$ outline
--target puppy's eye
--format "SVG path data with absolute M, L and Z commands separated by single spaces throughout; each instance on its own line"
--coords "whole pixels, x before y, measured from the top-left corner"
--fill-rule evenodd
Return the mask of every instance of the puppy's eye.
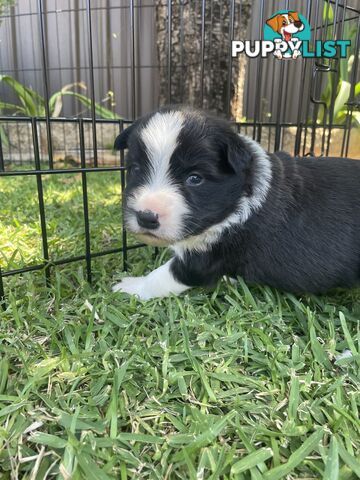
M 139 165 L 135 163 L 131 164 L 130 164 L 127 169 L 128 174 L 132 175 L 135 174 L 139 174 L 141 170 Z
M 192 174 L 188 176 L 185 183 L 190 186 L 197 186 L 203 183 L 203 177 L 197 174 Z
M 287 25 L 286 24 L 286 21 L 285 20 L 282 22 L 283 26 Z

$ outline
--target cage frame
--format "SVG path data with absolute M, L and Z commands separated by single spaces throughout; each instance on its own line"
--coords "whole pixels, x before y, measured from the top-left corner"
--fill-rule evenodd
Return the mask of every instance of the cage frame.
M 34 155 L 34 168 L 30 170 L 7 170 L 0 135 L 0 178 L 20 176 L 33 176 L 36 180 L 36 188 L 38 200 L 43 262 L 4 271 L 0 268 L 0 306 L 6 310 L 4 278 L 42 270 L 47 287 L 51 285 L 51 272 L 53 267 L 78 262 L 85 262 L 87 282 L 92 283 L 92 259 L 112 254 L 122 254 L 122 269 L 126 270 L 128 266 L 128 251 L 145 246 L 142 244 L 128 245 L 126 229 L 122 217 L 122 246 L 117 248 L 92 251 L 90 242 L 91 236 L 89 221 L 87 175 L 96 172 L 119 172 L 119 181 L 122 193 L 126 184 L 124 152 L 120 151 L 119 166 L 101 166 L 98 161 L 98 144 L 96 130 L 96 124 L 114 125 L 120 134 L 135 118 L 137 103 L 135 88 L 131 89 L 131 119 L 112 120 L 96 118 L 95 105 L 95 91 L 92 14 L 97 7 L 92 6 L 91 0 L 85 0 L 85 6 L 88 37 L 88 65 L 90 77 L 91 117 L 84 118 L 51 117 L 48 104 L 50 88 L 46 51 L 47 47 L 44 29 L 44 0 L 37 0 L 38 9 L 37 14 L 40 36 L 42 71 L 45 96 L 45 117 L 25 117 L 0 115 L 0 123 L 27 123 L 31 125 L 32 140 Z M 294 156 L 313 154 L 315 137 L 318 129 L 322 130 L 322 154 L 328 155 L 332 130 L 336 128 L 344 131 L 340 156 L 347 157 L 352 127 L 351 118 L 353 110 L 360 107 L 354 96 L 354 89 L 359 60 L 360 44 L 360 10 L 347 5 L 347 0 L 328 0 L 334 7 L 337 14 L 341 9 L 351 12 L 357 20 L 358 30 L 356 40 L 353 73 L 351 81 L 351 96 L 347 104 L 348 109 L 345 123 L 341 125 L 335 124 L 330 113 L 330 122 L 325 122 L 319 126 L 314 120 L 310 125 L 302 120 L 302 110 L 309 111 L 310 103 L 316 107 L 322 103 L 316 92 L 317 81 L 320 75 L 328 72 L 329 68 L 320 61 L 315 61 L 311 74 L 313 78 L 312 90 L 307 102 L 298 109 L 297 123 L 281 122 L 281 104 L 274 120 L 267 122 L 262 121 L 259 116 L 261 96 L 256 97 L 254 120 L 232 124 L 239 133 L 252 129 L 252 138 L 261 143 L 263 128 L 275 129 L 274 151 L 279 149 L 284 128 L 296 126 Z M 84 255 L 68 256 L 52 261 L 47 232 L 46 207 L 44 200 L 43 183 L 43 176 L 81 173 L 82 205 L 84 224 Z M 57 123 L 73 123 L 79 135 L 80 166 L 76 168 L 54 168 L 52 138 L 52 126 Z M 166 0 L 167 12 L 167 47 L 168 51 L 167 70 L 167 100 L 170 105 L 172 101 L 172 0 Z M 135 0 L 129 0 L 128 6 L 119 6 L 119 8 L 128 8 L 130 13 L 130 75 L 134 85 L 136 64 L 135 57 L 136 39 L 135 11 L 140 6 L 135 4 Z M 202 104 L 204 97 L 205 21 L 206 0 L 201 0 L 200 84 L 200 99 Z M 235 0 L 229 0 L 230 11 L 229 34 L 228 77 L 226 83 L 226 98 L 230 109 L 231 72 L 233 60 L 231 54 L 231 41 L 234 37 Z M 46 125 L 48 168 L 42 168 L 39 148 L 38 127 L 42 122 Z M 87 166 L 85 155 L 84 125 L 92 125 L 92 140 L 93 166 Z M 338 23 L 336 16 L 332 24 L 327 18 L 322 28 L 333 27 L 333 33 L 337 27 L 341 36 L 344 28 L 345 17 L 344 13 Z M 256 83 L 261 86 L 262 72 L 262 62 L 258 62 Z M 264 10 L 265 0 L 260 0 L 260 22 L 264 23 Z M 301 78 L 303 87 L 308 68 L 303 62 Z M 311 145 L 310 150 L 306 152 L 306 139 L 310 129 Z M 312 0 L 306 0 L 306 12 L 310 12 Z M 280 66 L 282 78 L 284 76 L 284 63 Z M 333 110 L 335 101 L 333 97 L 329 108 Z M 182 6 L 185 0 L 179 0 Z M 284 3 L 289 7 L 289 0 Z

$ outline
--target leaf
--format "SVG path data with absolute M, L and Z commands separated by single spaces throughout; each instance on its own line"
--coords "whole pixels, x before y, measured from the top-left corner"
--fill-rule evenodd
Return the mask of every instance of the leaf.
M 322 365 L 328 369 L 332 368 L 331 364 L 322 346 L 318 340 L 317 338 L 315 329 L 313 325 L 311 324 L 310 328 L 309 328 L 311 348 L 314 356 L 317 362 Z
M 325 24 L 326 20 L 327 18 L 328 20 L 328 22 L 332 22 L 334 18 L 334 14 L 332 6 L 330 4 L 329 0 L 326 0 L 324 4 L 323 13 L 323 20 Z
M 163 437 L 152 435 L 147 434 L 127 433 L 120 433 L 116 438 L 121 441 L 126 441 L 124 442 L 132 441 L 141 443 L 152 444 L 160 444 L 164 443 L 165 439 Z
M 356 111 L 353 111 L 352 114 L 352 119 L 356 119 L 355 120 L 358 124 L 360 127 L 360 112 Z
M 339 315 L 340 321 L 344 334 L 346 340 L 351 352 L 355 359 L 357 357 L 359 352 L 357 350 L 349 330 L 348 329 L 346 321 L 344 314 L 340 310 Z M 360 367 L 360 362 L 358 359 L 357 362 Z
M 14 404 L 9 405 L 5 407 L 0 410 L 0 417 L 2 417 L 14 412 L 22 407 L 28 403 L 25 401 L 21 401 L 21 402 Z
M 81 452 L 76 457 L 80 467 L 84 474 L 87 480 L 110 480 L 110 478 L 91 458 L 91 457 Z
M 326 462 L 325 469 L 323 477 L 323 480 L 338 480 L 339 476 L 339 463 L 338 444 L 336 439 L 333 435 L 330 442 L 330 446 L 328 450 L 328 454 Z
M 360 464 L 359 460 L 349 453 L 344 447 L 340 441 L 338 441 L 338 449 L 340 456 L 342 459 L 355 474 L 360 478 Z
M 0 394 L 4 392 L 7 384 L 9 372 L 9 362 L 7 358 L 2 358 L 0 361 Z
M 108 109 L 95 102 L 95 112 L 98 117 L 106 119 L 121 119 L 121 117 L 115 114 L 115 113 Z M 63 92 L 62 95 L 68 95 L 76 97 L 80 102 L 90 110 L 91 110 L 92 106 L 92 100 L 84 95 L 80 94 L 76 92 L 72 92 L 68 91 L 70 92 Z
M 273 456 L 273 452 L 271 448 L 262 448 L 249 454 L 234 464 L 231 468 L 231 474 L 236 475 L 257 466 L 258 464 L 267 460 Z
M 360 80 L 355 86 L 354 93 L 354 97 L 355 97 L 359 95 L 360 95 Z
M 18 105 L 13 104 L 0 101 L 0 109 L 5 110 L 13 111 L 15 113 L 20 112 L 25 114 L 26 115 L 27 113 L 25 108 Z
M 199 376 L 206 391 L 211 401 L 216 402 L 216 397 L 211 387 L 207 377 L 206 372 L 202 368 L 197 360 L 192 353 L 190 346 L 188 331 L 185 322 L 181 319 L 180 324 L 182 332 L 184 345 L 184 350 L 187 356 L 193 367 L 194 371 L 196 371 Z
M 288 417 L 290 420 L 294 420 L 298 417 L 297 416 L 299 401 L 299 378 L 294 376 L 291 381 L 290 395 L 289 398 Z
M 339 112 L 336 117 L 335 122 L 339 124 L 343 124 L 345 121 L 348 115 L 348 110 L 349 109 L 345 108 Z M 357 123 L 360 127 L 360 112 L 356 111 L 352 111 L 354 112 L 351 112 L 351 122 L 353 123 Z
M 263 475 L 264 480 L 279 480 L 286 475 L 293 471 L 313 450 L 317 449 L 319 443 L 323 436 L 324 431 L 323 427 L 315 432 L 309 437 L 304 442 L 295 452 L 291 454 L 288 460 L 285 464 L 281 465 L 270 470 Z
M 110 437 L 114 439 L 117 435 L 118 413 L 118 395 L 128 367 L 132 359 L 131 357 L 128 361 L 124 362 L 120 368 L 116 368 L 114 375 L 112 391 L 111 396 L 111 401 L 107 412 L 106 417 L 110 419 Z
M 64 439 L 53 435 L 41 432 L 37 432 L 29 436 L 29 441 L 36 443 L 37 443 L 48 446 L 52 448 L 61 449 L 65 448 L 67 444 L 67 440 Z
M 73 427 L 74 431 L 77 430 L 93 430 L 97 432 L 102 432 L 105 430 L 105 426 L 104 422 L 100 420 L 93 422 L 77 418 L 76 418 L 74 423 L 74 416 L 66 413 L 59 410 L 60 417 L 58 421 L 59 424 L 68 429 L 70 429 L 73 422 Z
M 9 145 L 9 140 L 5 131 L 1 124 L 0 126 L 0 137 L 2 145 L 8 147 Z
M 218 421 L 204 432 L 200 434 L 187 444 L 185 448 L 186 452 L 189 454 L 210 443 L 220 434 L 230 420 L 236 415 L 236 411 L 232 411 Z M 175 435 L 167 440 L 169 445 L 177 443 L 172 441 L 180 437 L 189 437 L 189 435 Z M 174 456 L 173 460 L 177 461 L 183 458 L 183 450 L 181 450 Z
M 44 99 L 36 92 L 30 88 L 26 87 L 12 77 L 7 75 L 0 75 L 0 81 L 2 81 L 12 88 L 25 109 L 28 116 L 44 116 Z
M 340 88 L 335 101 L 334 108 L 334 117 L 335 119 L 338 113 L 344 106 L 348 100 L 350 95 L 351 85 L 349 82 L 342 80 L 340 86 Z
M 84 82 L 73 82 L 75 83 L 68 84 L 64 86 L 61 90 L 55 93 L 50 97 L 49 102 L 49 108 L 51 116 L 55 118 L 59 117 L 62 110 L 63 105 L 62 101 L 62 97 L 64 93 L 69 91 L 74 87 L 78 87 L 83 89 L 86 90 L 86 86 Z

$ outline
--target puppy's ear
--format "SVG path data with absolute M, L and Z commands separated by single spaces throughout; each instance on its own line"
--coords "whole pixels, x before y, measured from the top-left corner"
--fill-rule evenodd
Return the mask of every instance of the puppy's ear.
M 279 27 L 279 19 L 280 15 L 277 15 L 271 18 L 266 21 L 266 24 L 272 28 L 273 30 L 274 31 L 278 33 Z
M 224 151 L 224 155 L 227 166 L 231 169 L 234 174 L 240 174 L 244 172 L 249 169 L 251 164 L 252 158 L 252 153 L 246 144 L 241 138 L 241 137 L 234 132 L 227 139 Z
M 116 139 L 114 145 L 114 150 L 123 150 L 127 148 L 128 146 L 128 140 L 131 134 L 135 129 L 136 125 L 135 122 L 134 123 L 120 133 Z

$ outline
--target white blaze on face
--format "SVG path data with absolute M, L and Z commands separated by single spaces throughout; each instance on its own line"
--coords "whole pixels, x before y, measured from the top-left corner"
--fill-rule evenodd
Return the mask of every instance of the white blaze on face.
M 167 178 L 170 159 L 177 145 L 179 135 L 185 119 L 183 113 L 178 111 L 163 113 L 157 113 L 151 117 L 145 128 L 140 133 L 141 138 L 145 146 L 152 170 L 151 175 L 151 183 L 154 185 L 159 185 L 166 182 Z
M 169 173 L 170 159 L 178 144 L 178 138 L 184 123 L 184 114 L 179 111 L 157 113 L 151 117 L 147 124 L 139 134 L 144 143 L 150 166 L 148 176 L 144 185 L 133 191 L 128 199 L 128 206 L 137 211 L 150 210 L 158 215 L 160 227 L 150 232 L 157 237 L 171 241 L 177 240 L 182 230 L 182 220 L 188 209 L 185 201 L 178 188 L 171 180 Z M 134 215 L 130 215 L 127 220 L 128 228 L 135 233 L 143 233 L 144 229 L 140 228 Z

